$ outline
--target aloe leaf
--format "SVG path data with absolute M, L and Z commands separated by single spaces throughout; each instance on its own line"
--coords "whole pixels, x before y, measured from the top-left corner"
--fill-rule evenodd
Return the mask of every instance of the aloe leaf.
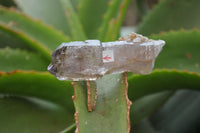
M 69 82 L 59 81 L 52 76 L 48 73 L 25 72 L 21 71 L 10 73 L 1 73 L 0 80 L 0 93 L 5 95 L 6 94 L 19 96 L 34 97 L 45 100 L 54 102 L 66 107 L 69 112 L 73 113 L 73 106 L 71 98 L 72 92 L 73 94 L 71 83 Z M 134 101 L 146 95 L 147 95 L 168 90 L 173 90 L 182 89 L 186 88 L 199 90 L 198 85 L 199 87 L 200 81 L 200 76 L 195 74 L 186 72 L 170 71 L 165 71 L 161 70 L 159 71 L 155 71 L 150 75 L 134 75 L 128 78 L 129 86 L 129 98 Z M 79 106 L 84 106 L 85 113 L 88 113 L 87 108 L 86 89 L 80 90 L 85 92 L 81 93 L 77 89 L 75 94 L 80 93 L 85 95 L 85 100 L 79 103 L 85 103 Z M 104 108 L 98 106 L 98 100 L 95 110 L 91 112 L 91 114 L 95 112 L 99 108 Z M 130 122 L 133 122 L 133 119 L 137 119 L 134 121 L 139 121 L 141 117 L 133 117 Z M 144 115 L 149 115 L 149 113 L 145 112 L 143 117 L 147 117 Z M 142 116 L 142 114 L 135 113 L 138 116 Z M 114 99 L 118 96 L 113 96 Z M 112 93 L 108 93 L 107 95 Z M 152 113 L 153 111 L 149 112 Z M 149 109 L 152 110 L 154 109 Z
M 108 27 L 109 21 L 113 20 L 112 21 L 116 18 L 117 14 L 118 16 L 118 10 L 119 12 L 120 5 L 122 1 L 123 0 L 114 0 L 110 1 L 108 9 L 106 12 L 104 16 L 104 19 L 99 29 L 99 33 L 98 38 L 103 41 L 105 41 L 104 37 L 105 38 L 107 34 L 107 30 L 109 26 Z
M 70 41 L 70 39 L 60 32 L 50 27 L 45 26 L 41 21 L 36 21 L 31 18 L 30 18 L 27 16 L 14 10 L 8 9 L 1 7 L 0 8 L 0 24 L 5 25 L 10 28 L 19 32 L 23 32 L 26 35 L 40 43 L 48 47 L 49 49 L 54 50 L 57 46 L 63 42 Z
M 93 132 L 98 133 L 107 132 L 111 133 L 124 132 L 129 132 L 130 130 L 129 111 L 131 103 L 128 99 L 127 94 L 128 85 L 126 79 L 126 74 L 123 75 L 119 74 L 117 75 L 111 75 L 105 76 L 101 79 L 97 80 L 97 100 L 95 110 L 91 111 L 93 112 L 88 112 L 87 103 L 87 87 L 85 83 L 86 82 L 75 82 L 73 83 L 74 89 L 74 97 L 73 99 L 76 110 L 75 115 L 76 127 L 77 127 L 75 132 L 80 133 L 84 133 Z
M 153 74 L 157 72 L 155 72 L 152 74 L 150 75 L 154 75 L 152 77 L 149 75 L 135 75 L 129 79 L 129 88 L 130 88 L 129 92 L 129 96 L 131 96 L 131 100 L 135 100 L 145 95 L 148 95 L 157 92 L 164 91 L 170 88 L 175 89 L 173 90 L 186 88 L 197 89 L 194 87 L 200 86 L 198 85 L 199 81 L 198 78 L 199 76 L 192 73 L 185 72 L 171 71 L 167 71 L 163 70 L 155 74 Z M 198 36 L 193 36 L 199 32 L 197 31 L 189 31 L 191 32 L 185 31 L 186 32 L 181 31 L 181 32 L 176 33 L 180 35 L 184 35 L 190 33 L 189 35 L 191 38 L 187 38 L 192 40 L 195 42 L 198 37 Z M 185 42 L 186 40 L 182 39 L 185 38 L 184 36 L 181 38 L 177 40 L 179 40 L 178 42 L 175 38 L 174 41 L 174 42 L 182 44 L 182 40 Z M 135 83 L 141 84 L 140 85 L 138 89 L 136 89 L 138 86 L 135 87 Z M 157 85 L 159 86 L 153 86 L 152 90 L 150 87 L 148 90 L 148 87 L 154 85 L 152 84 Z M 140 82 L 141 83 L 134 81 L 134 80 L 139 78 Z M 172 33 L 168 33 L 171 35 L 175 34 L 174 33 L 173 31 Z M 177 88 L 172 88 L 175 84 Z M 154 91 L 153 92 L 154 88 L 159 88 Z M 150 81 L 149 82 L 148 80 L 151 79 L 155 79 Z M 148 83 L 147 85 L 146 82 L 145 82 L 142 81 L 147 81 L 148 81 Z M 143 88 L 147 88 L 145 90 L 141 89 Z M 183 82 L 184 83 L 183 86 L 181 86 Z M 167 84 L 172 86 L 166 86 Z M 177 80 L 181 82 L 176 82 Z M 142 77 L 146 77 L 147 78 L 142 78 Z M 139 90 L 139 93 L 136 91 Z M 183 43 L 185 45 L 187 45 L 187 43 L 185 44 Z M 194 82 L 190 82 L 190 80 L 192 81 Z M 165 35 L 164 33 L 163 37 Z M 165 45 L 164 49 L 166 47 Z M 196 49 L 196 47 L 193 48 Z M 134 89 L 133 90 L 133 91 L 130 90 Z M 167 80 L 170 79 L 172 80 Z M 160 84 L 155 84 L 158 83 Z M 159 37 L 161 37 L 160 35 Z M 168 37 L 170 37 L 169 35 Z M 164 83 L 165 81 L 165 85 Z M 10 82 L 9 84 L 11 84 Z M 193 38 L 194 37 L 194 40 Z M 149 76 L 151 77 L 148 77 Z M 190 78 L 191 77 L 193 78 Z
M 28 72 L 20 71 L 14 71 L 10 73 L 0 73 L 0 93 L 3 94 L 21 96 L 32 97 L 45 100 L 48 101 L 62 105 L 62 106 L 67 108 L 69 112 L 73 113 L 74 112 L 73 105 L 71 98 L 73 94 L 73 90 L 72 86 L 70 82 L 62 81 L 57 80 L 55 77 L 46 72 L 40 73 L 32 71 Z
M 199 90 L 199 84 L 200 80 L 199 75 L 196 75 L 192 73 L 185 72 L 171 71 L 162 70 L 158 71 L 154 71 L 152 74 L 148 75 L 136 75 L 130 78 L 129 79 L 129 98 L 134 101 L 131 110 L 131 124 L 132 126 L 137 123 L 141 120 L 157 111 L 168 99 L 172 95 L 174 90 L 175 91 L 181 89 L 190 89 Z M 158 94 L 155 93 L 161 92 L 163 92 Z M 166 91 L 172 91 L 170 92 L 164 92 Z M 155 94 L 154 95 L 150 96 L 151 94 Z
M 152 94 L 158 92 L 174 90 L 181 89 L 190 89 L 199 90 L 199 86 L 200 84 L 199 79 L 200 81 L 199 75 L 195 73 L 191 73 L 183 71 L 183 72 L 178 71 L 174 70 L 156 70 L 158 71 L 154 71 L 152 74 L 148 75 L 135 75 L 129 78 L 129 98 L 132 99 L 136 99 L 146 95 Z M 138 89 L 141 88 L 143 89 Z
M 199 111 L 200 109 L 200 105 L 199 107 L 200 101 L 200 97 L 199 92 L 195 91 L 183 90 L 177 93 L 155 114 L 152 116 L 150 120 L 156 129 L 156 130 L 163 131 L 167 129 L 171 133 L 195 133 L 194 131 L 200 126 L 198 126 L 200 115 Z
M 0 48 L 10 47 L 12 48 L 16 48 L 27 49 L 27 50 L 36 52 L 40 54 L 49 61 L 51 60 L 50 51 L 49 49 L 35 41 L 29 38 L 22 33 L 20 32 L 15 31 L 11 29 L 6 26 L 0 24 L 0 40 L 1 40 L 0 44 Z
M 164 46 L 163 50 L 158 57 L 156 61 L 156 68 L 165 68 L 169 69 L 186 70 L 193 72 L 199 72 L 199 66 L 198 68 L 199 61 L 198 57 L 199 53 L 197 50 L 199 48 L 198 43 L 199 45 L 200 39 L 199 41 L 200 32 L 195 30 L 191 31 L 179 31 L 175 32 L 163 33 L 159 35 L 155 35 L 150 38 L 157 39 L 162 39 L 166 41 L 166 45 Z M 148 105 L 152 105 L 144 110 L 142 110 L 136 109 L 140 107 L 139 106 L 135 106 L 136 110 L 131 111 L 135 111 L 139 111 L 134 113 L 137 114 L 136 119 L 132 118 L 132 122 L 136 123 L 141 118 L 145 118 L 143 117 L 148 116 L 157 110 L 159 106 L 157 107 L 156 108 L 157 103 L 158 105 L 162 105 L 166 102 L 165 97 L 168 97 L 167 93 L 166 95 L 161 93 L 161 98 L 157 98 L 153 96 L 149 98 L 148 97 L 147 100 Z M 141 100 L 137 101 L 136 99 L 136 103 L 138 103 L 138 105 L 143 105 L 145 104 Z M 137 92 L 130 93 L 132 93 L 128 96 L 134 97 Z M 150 94 L 143 94 L 138 97 L 145 96 Z M 159 80 L 158 80 L 157 83 L 154 80 L 154 85 L 161 81 Z M 151 99 L 155 99 L 155 102 L 151 102 Z M 163 86 L 163 88 L 167 89 L 168 87 L 167 86 Z M 182 80 L 180 79 L 173 79 L 176 80 Z M 191 53 L 193 54 L 191 56 L 190 52 Z M 128 85 L 131 86 L 131 83 Z M 141 117 L 139 118 L 138 118 L 139 115 Z M 186 81 L 181 81 L 184 82 Z M 171 83 L 170 81 L 169 84 Z M 133 117 L 135 116 L 130 116 Z M 195 77 L 195 73 L 194 74 Z
M 97 96 L 97 85 L 96 81 L 86 81 L 87 89 L 87 101 L 88 111 L 90 111 L 94 110 L 96 106 Z
M 80 0 L 70 0 L 73 6 L 75 11 L 77 12 L 78 8 L 78 4 L 80 3 Z
M 113 38 L 113 31 L 117 32 L 116 31 L 116 20 L 114 19 L 110 20 L 108 23 L 108 27 L 106 28 L 108 28 L 106 32 L 106 37 L 105 35 L 104 41 L 116 40 Z M 115 36 L 115 35 L 114 34 L 114 36 Z
M 156 68 L 165 68 L 169 69 L 186 70 L 191 72 L 195 72 L 199 73 L 199 54 L 198 50 L 200 41 L 199 36 L 200 38 L 200 32 L 197 30 L 193 30 L 189 31 L 179 31 L 175 32 L 163 33 L 159 35 L 155 35 L 150 38 L 157 39 L 162 39 L 166 41 L 166 45 L 164 46 L 163 50 L 158 57 L 156 61 Z M 192 82 L 192 78 L 185 78 L 187 74 L 186 73 L 188 72 L 183 72 L 179 73 L 179 72 L 174 70 L 173 74 L 177 73 L 177 75 L 172 74 L 169 79 L 164 73 L 168 73 L 164 70 L 159 74 L 163 73 L 163 76 L 159 76 L 163 78 L 157 78 L 159 79 L 152 81 L 148 81 L 154 83 L 154 85 L 158 84 L 162 84 L 164 86 L 162 87 L 154 86 L 147 83 L 146 82 L 148 78 L 144 78 L 145 76 L 141 79 L 138 80 L 145 81 L 140 83 L 141 85 L 144 84 L 148 86 L 150 86 L 141 92 L 134 92 L 134 89 L 138 88 L 136 87 L 138 86 L 134 84 L 139 82 L 135 81 L 129 82 L 129 93 L 130 99 L 139 97 L 155 93 L 156 92 L 151 92 L 151 90 L 161 89 L 160 91 L 162 91 L 162 89 L 167 89 L 172 88 L 166 85 L 168 84 L 173 84 L 174 88 L 177 84 L 179 84 L 181 89 L 198 87 L 197 83 L 196 85 L 195 83 L 193 87 L 188 85 L 195 81 L 195 78 Z M 155 105 L 161 101 L 159 98 L 159 102 L 152 103 L 151 106 L 150 110 L 153 109 L 154 104 Z M 141 116 L 145 112 L 139 111 L 137 116 Z M 190 73 L 190 76 L 193 77 L 197 76 L 196 73 Z M 148 115 L 152 113 L 156 110 L 157 106 L 153 111 L 146 112 L 147 114 Z M 148 76 L 153 80 L 153 77 L 155 77 L 154 73 Z M 138 96 L 135 94 L 140 94 L 138 93 L 142 93 L 142 94 Z M 164 81 L 168 83 L 164 84 L 163 83 Z M 176 81 L 178 82 L 172 82 L 172 80 Z M 135 76 L 133 79 L 137 79 Z M 186 86 L 185 83 L 189 83 Z M 135 101 L 140 103 L 141 105 L 140 101 Z M 131 79 L 128 80 L 131 81 Z M 146 92 L 146 94 L 143 93 Z M 183 78 L 178 78 L 181 77 Z M 133 87 L 132 89 L 130 88 Z
M 74 133 L 76 128 L 76 124 L 75 123 L 71 125 L 67 127 L 67 128 L 60 132 L 61 133 Z
M 139 26 L 138 32 L 147 35 L 149 35 L 153 33 L 157 33 L 161 31 L 168 30 L 184 28 L 186 29 L 190 29 L 194 27 L 199 27 L 199 19 L 198 15 L 199 5 L 199 0 L 197 3 L 197 0 L 192 1 L 182 0 L 162 0 L 164 1 L 160 1 L 158 5 L 148 14 L 147 15 Z M 174 68 L 180 70 L 188 70 L 192 72 L 199 72 L 199 67 L 198 52 L 196 52 L 198 48 L 198 44 L 199 39 L 197 31 L 193 33 L 184 31 L 181 32 L 167 33 L 162 33 L 159 35 L 155 35 L 157 36 L 152 38 L 157 39 L 163 39 L 167 42 L 163 50 L 157 59 L 155 67 L 158 68 L 166 68 L 170 69 Z M 194 56 L 190 55 L 194 52 Z M 175 35 L 174 38 L 171 36 Z M 177 39 L 175 38 L 178 37 Z
M 157 58 L 155 68 L 165 68 L 169 69 L 186 70 L 191 72 L 195 72 L 199 73 L 200 71 L 199 49 L 200 39 L 200 31 L 196 30 L 192 30 L 188 31 L 179 31 L 175 32 L 163 33 L 159 35 L 155 35 L 150 38 L 157 39 L 161 39 L 166 41 L 166 45 L 164 46 L 163 50 Z
M 9 7 L 16 6 L 15 2 L 12 0 L 0 0 L 0 5 L 2 5 L 6 7 Z
M 163 133 L 159 131 L 158 131 L 153 127 L 151 122 L 149 122 L 147 118 L 142 121 L 138 123 L 134 126 L 134 131 L 129 132 L 131 133 Z
M 199 90 L 200 80 L 200 76 L 192 73 L 184 72 L 173 71 L 159 70 L 161 71 L 156 71 L 154 72 L 150 75 L 133 75 L 133 76 L 129 78 L 129 96 L 131 100 L 136 100 L 140 98 L 147 95 L 153 94 L 158 92 L 171 91 L 169 90 L 173 91 L 186 88 Z M 77 123 L 76 123 L 78 128 L 77 131 L 81 132 L 87 132 L 91 131 L 94 126 L 89 123 L 92 127 L 84 129 L 83 128 L 83 127 L 87 127 L 88 122 L 89 121 L 95 116 L 97 116 L 94 120 L 101 121 L 98 119 L 98 114 L 99 112 L 98 107 L 100 103 L 98 102 L 99 94 L 97 97 L 97 102 L 95 110 L 91 112 L 88 112 L 87 107 L 87 98 L 86 85 L 83 84 L 85 83 L 79 83 L 77 86 L 75 83 L 75 96 L 74 101 L 76 109 L 75 119 L 77 119 Z M 168 98 L 172 95 L 171 92 L 167 93 L 166 95 L 166 93 L 159 95 L 143 99 L 137 102 L 137 100 L 134 105 L 139 105 L 141 106 L 137 106 L 135 112 L 138 117 L 136 117 L 132 116 L 131 122 L 136 122 L 140 120 L 154 112 L 161 106 L 165 103 Z M 95 125 L 102 125 L 97 122 L 95 122 Z M 102 91 L 102 89 L 99 90 L 97 86 L 97 95 L 98 91 Z M 101 109 L 105 109 L 105 107 L 101 105 Z M 104 100 L 104 104 L 109 103 Z M 150 103 L 154 103 L 153 105 L 149 105 L 149 102 Z M 83 124 L 82 130 L 82 131 L 80 125 Z M 158 100 L 159 97 L 160 101 L 156 101 L 154 100 Z M 109 108 L 110 111 L 112 111 L 112 108 Z M 106 130 L 102 129 L 101 132 Z M 112 94 L 111 97 L 115 97 Z M 148 105 L 151 107 L 146 106 L 144 105 Z M 109 100 L 113 98 L 108 98 Z M 141 113 L 142 109 L 144 111 Z M 87 124 L 84 124 L 85 121 Z M 76 102 L 76 98 L 78 99 Z M 109 88 L 108 86 L 107 89 Z
M 145 96 L 138 99 L 134 101 L 132 106 L 131 107 L 131 116 L 130 114 L 131 124 L 132 126 L 136 124 L 143 119 L 152 114 L 156 111 L 168 101 L 170 97 L 174 94 L 174 91 L 165 91 L 163 92 L 156 92 L 155 94 L 145 95 Z
M 136 0 L 136 5 L 140 15 L 143 16 L 147 13 L 148 10 L 147 5 L 145 0 Z
M 193 30 L 189 31 L 179 31 L 175 32 L 163 33 L 159 35 L 155 35 L 150 38 L 157 39 L 162 39 L 166 41 L 166 45 L 164 46 L 163 50 L 158 57 L 156 61 L 156 68 L 165 68 L 169 69 L 186 70 L 191 72 L 195 72 L 199 73 L 199 68 L 200 70 L 199 63 L 199 52 L 198 52 L 200 40 L 199 38 L 200 36 L 200 32 L 197 30 Z M 172 84 L 176 86 L 175 84 L 182 84 L 183 86 L 179 88 L 194 88 L 192 87 L 186 87 L 187 85 L 184 86 L 184 82 L 189 83 L 191 82 L 192 85 L 192 81 L 188 80 L 185 78 L 184 80 L 175 75 L 173 76 L 174 75 L 169 76 L 172 78 L 167 78 L 167 76 L 163 75 L 164 80 L 166 80 L 167 84 Z M 159 99 L 154 103 L 148 103 L 152 105 L 152 106 L 145 111 L 147 111 L 145 115 L 147 116 L 152 113 L 157 109 L 159 108 L 155 107 L 155 109 L 153 106 L 162 101 Z M 142 95 L 138 96 L 139 97 L 147 95 L 149 95 L 148 91 L 154 90 L 159 87 L 146 84 L 151 87 L 148 88 L 148 90 L 143 90 Z M 164 88 L 165 89 L 173 88 L 163 84 L 162 80 L 162 78 L 157 79 L 157 81 L 149 81 L 154 83 L 155 84 L 159 83 L 165 85 L 162 87 L 160 87 L 160 89 Z M 136 94 L 140 94 L 137 92 L 132 91 L 131 93 L 132 89 L 129 90 L 129 95 L 131 99 L 133 98 L 137 98 Z M 138 81 L 129 82 L 129 87 L 133 87 L 135 90 L 134 83 Z M 143 116 L 144 112 L 140 111 L 137 116 Z M 194 78 L 196 75 L 196 73 L 191 73 L 191 75 L 193 74 Z M 171 82 L 171 79 L 175 81 L 179 81 L 177 82 Z M 140 103 L 141 104 L 144 104 L 143 103 L 139 101 L 135 101 Z M 182 76 L 186 75 L 183 71 Z M 165 101 L 164 100 L 163 103 L 159 103 L 164 105 Z M 161 73 L 165 73 L 164 69 Z M 141 79 L 142 82 L 142 80 L 146 81 L 146 79 Z M 147 83 L 144 82 L 140 84 L 145 84 Z M 155 76 L 151 74 L 153 78 Z M 197 87 L 199 85 L 197 85 L 193 87 Z M 148 94 L 144 94 L 145 91 Z M 150 94 L 155 93 L 154 91 Z M 177 72 L 174 70 L 175 74 Z M 153 109 L 152 111 L 150 110 Z
M 110 4 L 110 5 L 107 12 L 106 13 L 104 17 L 104 19 L 101 26 L 100 25 L 98 39 L 102 41 L 106 41 L 115 40 L 118 38 L 121 25 L 127 10 L 128 6 L 130 2 L 130 0 L 113 0 Z M 109 25 L 110 21 L 116 22 L 112 24 L 116 25 L 111 27 L 115 27 L 111 30 L 113 30 L 113 32 L 107 32 L 108 30 Z M 106 38 L 106 36 L 111 36 L 110 38 Z M 111 31 L 110 29 L 109 31 Z
M 48 61 L 44 60 L 41 56 L 34 53 L 29 52 L 17 49 L 14 49 L 6 48 L 4 49 L 0 49 L 0 70 L 3 71 L 13 71 L 17 69 L 28 70 L 46 71 L 47 67 L 49 63 Z
M 65 15 L 60 2 L 59 0 L 23 0 L 15 0 L 15 1 L 17 5 L 23 12 L 32 17 L 37 19 L 41 19 L 43 21 L 47 24 L 53 25 L 56 28 L 63 31 L 65 34 L 70 36 L 70 28 L 72 27 L 69 27 L 67 22 L 65 18 Z
M 74 41 L 75 40 L 77 41 L 80 40 L 86 40 L 86 36 L 85 34 L 81 23 L 76 12 L 74 11 L 72 3 L 68 0 L 61 0 L 62 5 L 64 12 L 65 10 L 65 15 L 67 19 L 68 23 L 71 28 L 70 27 L 72 37 Z
M 65 108 L 53 103 L 32 98 L 9 96 L 4 96 L 0 98 L 0 129 L 0 133 L 58 133 L 73 123 L 73 115 Z
M 200 9 L 200 1 L 198 0 L 189 0 L 191 1 L 185 0 L 163 0 L 159 2 L 159 3 L 144 19 L 140 25 L 137 32 L 140 33 L 142 33 L 144 35 L 149 35 L 153 33 L 158 33 L 161 31 L 176 30 L 182 28 L 187 29 L 191 29 L 195 27 L 200 28 L 200 19 L 199 15 Z
M 86 34 L 88 38 L 93 39 L 97 39 L 98 35 L 98 29 L 102 23 L 103 20 L 103 16 L 107 9 L 108 9 L 108 5 L 110 1 L 108 0 L 78 0 L 81 2 L 78 5 L 78 12 L 80 19 L 80 20 L 82 24 Z

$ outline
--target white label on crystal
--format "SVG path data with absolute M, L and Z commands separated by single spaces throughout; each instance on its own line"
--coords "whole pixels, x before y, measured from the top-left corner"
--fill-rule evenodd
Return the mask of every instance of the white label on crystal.
M 110 62 L 114 62 L 114 57 L 113 50 L 107 50 L 103 51 L 103 55 L 102 53 L 103 58 L 103 62 L 106 63 Z

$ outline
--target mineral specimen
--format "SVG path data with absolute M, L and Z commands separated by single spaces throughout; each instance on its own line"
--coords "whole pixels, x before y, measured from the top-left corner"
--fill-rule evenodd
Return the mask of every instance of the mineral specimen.
M 63 43 L 56 49 L 52 55 L 52 62 L 47 69 L 55 76 L 60 80 L 69 80 L 73 81 L 88 80 L 95 80 L 101 77 L 106 74 L 112 74 L 126 72 L 132 72 L 136 74 L 147 74 L 151 73 L 152 69 L 153 69 L 155 60 L 165 43 L 163 40 L 152 40 L 145 37 L 141 35 L 132 32 L 129 36 L 120 38 L 119 41 L 109 42 L 101 42 L 97 40 L 75 41 L 76 42 Z

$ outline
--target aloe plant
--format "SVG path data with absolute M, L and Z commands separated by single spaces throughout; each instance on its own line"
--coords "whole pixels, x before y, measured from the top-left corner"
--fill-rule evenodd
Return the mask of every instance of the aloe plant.
M 103 0 L 99 1 L 89 0 L 14 0 L 11 3 L 0 0 L 1 7 L 0 8 L 0 90 L 0 132 L 30 132 L 28 133 L 37 132 L 74 132 L 77 125 L 78 126 L 76 131 L 81 133 L 96 132 L 117 132 L 121 133 L 130 131 L 128 112 L 130 103 L 126 96 L 127 89 L 126 76 L 121 74 L 117 75 L 111 75 L 99 81 L 104 95 L 99 95 L 99 103 L 94 111 L 90 112 L 87 111 L 87 97 L 86 82 L 78 82 L 72 85 L 70 81 L 59 81 L 46 71 L 47 67 L 51 60 L 51 54 L 55 48 L 63 42 L 67 42 L 77 40 L 94 39 L 98 39 L 102 41 L 109 41 L 116 40 L 119 36 L 121 26 L 130 2 L 130 0 Z M 128 74 L 128 97 L 133 103 L 130 112 L 131 133 L 134 130 L 133 126 L 156 111 L 173 95 L 174 91 L 181 89 L 188 89 L 199 90 L 200 77 L 199 73 L 200 63 L 198 58 L 199 56 L 200 32 L 197 28 L 199 25 L 199 18 L 198 13 L 200 9 L 198 0 L 162 0 L 147 14 L 139 25 L 138 32 L 147 35 L 153 39 L 162 39 L 166 41 L 166 45 L 156 62 L 155 70 L 149 75 L 140 75 Z M 151 94 L 168 91 L 171 92 L 162 93 L 154 97 L 145 97 Z M 4 7 L 2 6 L 16 6 L 17 9 Z M 122 83 L 115 82 L 119 77 Z M 180 14 L 184 11 L 186 16 Z M 107 78 L 111 79 L 109 85 Z M 190 17 L 190 19 L 185 19 L 185 16 Z M 165 14 L 165 20 L 162 19 Z M 72 95 L 75 96 L 72 101 Z M 73 92 L 73 85 L 75 89 Z M 74 110 L 73 101 L 75 106 Z

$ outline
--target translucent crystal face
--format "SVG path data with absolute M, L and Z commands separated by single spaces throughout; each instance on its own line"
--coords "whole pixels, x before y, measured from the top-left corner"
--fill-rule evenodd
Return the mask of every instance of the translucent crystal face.
M 125 38 L 121 38 L 120 41 L 110 42 L 101 43 L 100 41 L 96 40 L 87 40 L 84 42 L 71 42 L 62 44 L 56 49 L 52 55 L 52 62 L 47 69 L 55 76 L 60 80 L 71 80 L 75 81 L 84 80 L 95 80 L 101 77 L 106 74 L 123 73 L 121 72 L 129 71 L 138 74 L 148 74 L 152 71 L 156 57 L 157 57 L 165 43 L 164 41 L 160 40 L 152 40 L 137 34 L 133 33 Z

